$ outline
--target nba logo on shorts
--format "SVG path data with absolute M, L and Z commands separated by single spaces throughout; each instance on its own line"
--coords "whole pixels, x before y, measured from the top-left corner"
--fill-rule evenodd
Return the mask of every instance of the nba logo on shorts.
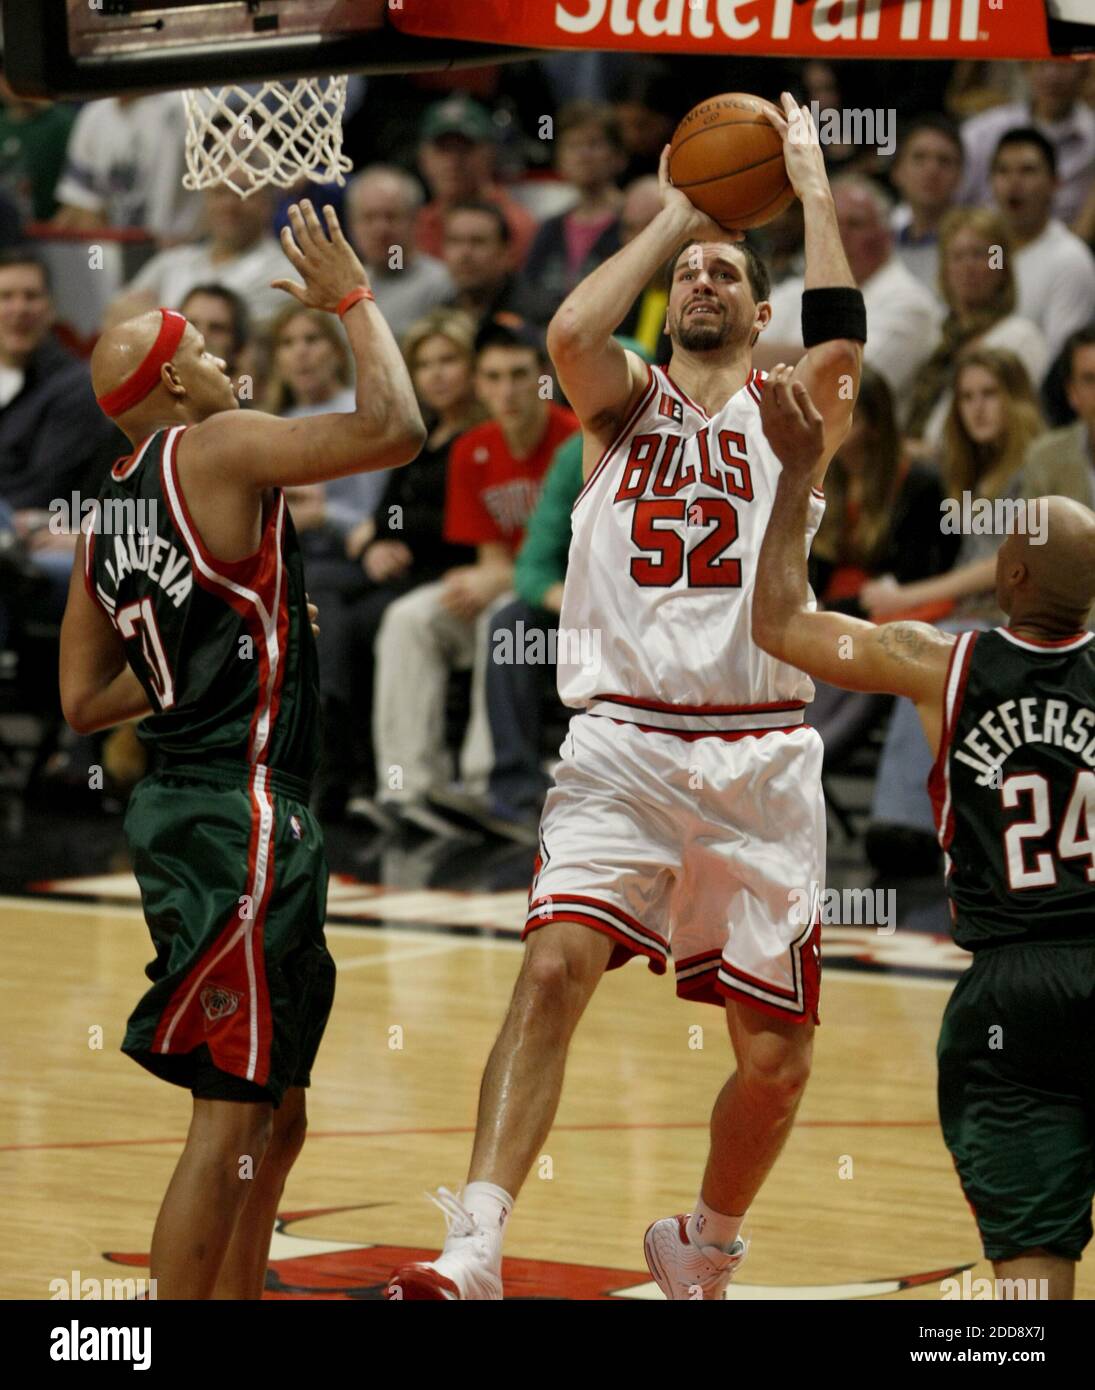
M 663 393 L 659 405 L 658 414 L 671 419 L 676 423 L 680 424 L 683 420 L 683 410 L 682 403 L 667 393 Z
M 239 993 L 222 986 L 211 985 L 205 987 L 200 993 L 200 1001 L 202 1008 L 211 1023 L 230 1015 L 238 1008 L 241 997 Z
M 302 837 L 302 828 L 298 817 L 294 814 L 290 816 L 289 825 L 294 839 L 299 841 Z

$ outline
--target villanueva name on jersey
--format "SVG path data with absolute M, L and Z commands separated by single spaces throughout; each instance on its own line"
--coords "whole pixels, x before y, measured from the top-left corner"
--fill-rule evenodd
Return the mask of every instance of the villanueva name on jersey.
M 1027 744 L 1047 744 L 1078 755 L 1080 762 L 1095 769 L 1095 710 L 1088 707 L 1077 707 L 1065 699 L 1032 697 L 1007 700 L 983 713 L 977 723 L 952 750 L 952 758 L 977 770 L 977 785 L 984 786 L 999 784 L 1003 765 L 1012 753 Z
M 115 594 L 125 575 L 134 572 L 143 573 L 163 589 L 176 608 L 180 607 L 191 591 L 193 581 L 189 556 L 161 537 L 153 537 L 145 530 L 123 536 L 104 537 L 99 543 L 103 548 L 100 559 L 114 587 Z

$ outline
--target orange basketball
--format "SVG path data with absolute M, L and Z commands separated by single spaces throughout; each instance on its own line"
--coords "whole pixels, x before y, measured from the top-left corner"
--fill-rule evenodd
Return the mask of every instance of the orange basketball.
M 781 114 L 771 103 L 749 94 L 731 93 L 713 97 L 692 108 L 676 128 L 671 141 L 669 169 L 672 182 L 696 207 L 727 229 L 746 230 L 764 225 L 784 210 L 795 196 L 786 174 L 781 136 L 769 119 L 769 113 Z

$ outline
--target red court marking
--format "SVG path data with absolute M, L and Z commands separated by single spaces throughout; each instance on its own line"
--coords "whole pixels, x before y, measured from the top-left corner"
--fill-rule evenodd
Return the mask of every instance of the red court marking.
M 0 1144 L 0 1152 L 79 1149 L 185 1143 L 184 1137 L 164 1137 L 160 1138 L 78 1141 L 35 1144 Z M 368 1138 L 425 1135 L 475 1134 L 474 1126 L 332 1131 L 308 1131 L 308 1140 L 350 1137 Z M 709 1129 L 709 1121 L 695 1122 L 609 1123 L 590 1125 L 554 1125 L 552 1131 L 581 1133 L 648 1130 Z M 794 1127 L 798 1129 L 823 1128 L 898 1128 L 935 1126 L 939 1121 L 932 1120 L 830 1120 L 798 1121 Z

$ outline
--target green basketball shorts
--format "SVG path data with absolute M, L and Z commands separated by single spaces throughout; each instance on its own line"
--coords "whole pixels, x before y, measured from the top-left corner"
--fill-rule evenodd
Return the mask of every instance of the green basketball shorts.
M 132 796 L 124 825 L 156 955 L 145 971 L 153 983 L 129 1019 L 122 1050 L 158 1076 L 207 1098 L 280 1102 L 287 1087 L 306 1086 L 333 1000 L 335 968 L 323 934 L 328 876 L 321 830 L 307 807 L 306 784 L 273 769 L 212 762 L 198 766 L 177 764 L 143 779 Z
M 979 949 L 969 970 L 958 983 L 945 1011 L 938 1046 L 938 1097 L 943 1134 L 976 1217 L 987 1259 L 1002 1260 L 1036 1248 L 1076 1260 L 1092 1237 L 1092 1201 L 1095 1194 L 1095 941 L 1064 944 L 1013 944 Z

